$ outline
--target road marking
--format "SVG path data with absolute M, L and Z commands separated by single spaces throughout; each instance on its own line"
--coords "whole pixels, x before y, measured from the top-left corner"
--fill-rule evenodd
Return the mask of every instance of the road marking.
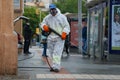
M 57 73 L 59 74 L 36 74 L 36 78 L 39 79 L 47 79 L 45 78 L 49 79 L 47 78 L 52 79 L 87 79 L 94 80 L 98 79 L 107 80 L 120 80 L 120 76 L 118 75 L 113 75 L 109 74 L 111 75 L 107 74 L 102 75 L 104 74 L 61 74 Z

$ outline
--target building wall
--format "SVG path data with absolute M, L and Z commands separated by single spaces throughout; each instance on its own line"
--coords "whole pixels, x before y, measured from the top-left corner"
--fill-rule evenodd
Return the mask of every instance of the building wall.
M 78 21 L 72 21 L 70 22 L 71 28 L 70 40 L 71 46 L 79 47 L 78 46 L 78 40 L 79 42 L 78 37 Z
M 12 7 L 13 3 L 12 4 L 13 0 L 8 0 L 10 1 L 6 0 L 0 0 L 0 46 L 1 44 L 0 49 L 0 75 L 15 75 L 17 72 L 17 61 L 18 63 L 17 55 L 18 57 L 17 52 L 18 52 L 17 49 L 17 38 L 13 33 L 13 5 Z M 0 79 L 1 80 L 1 77 Z
M 19 33 L 22 34 L 22 20 L 17 21 L 14 25 L 14 30 Z M 17 17 L 22 15 L 22 12 L 14 12 L 14 19 L 17 18 Z
M 15 1 L 19 1 L 15 3 L 14 1 L 14 19 L 18 17 L 23 15 L 24 5 L 23 7 L 24 3 L 23 5 L 23 0 L 13 0 Z M 22 20 L 19 21 L 14 24 L 14 30 L 19 33 L 22 34 Z M 19 4 L 18 5 L 18 3 L 19 3 Z M 16 4 L 17 4 L 17 5 L 16 6 Z M 19 7 L 16 7 L 17 6 Z
M 40 0 L 44 3 L 45 7 L 45 8 L 49 8 L 49 4 L 52 3 L 52 0 Z

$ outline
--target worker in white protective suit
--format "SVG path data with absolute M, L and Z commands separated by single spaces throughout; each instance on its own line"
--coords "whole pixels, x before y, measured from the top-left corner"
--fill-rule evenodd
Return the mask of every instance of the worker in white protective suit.
M 64 46 L 64 44 L 67 34 L 69 34 L 70 30 L 70 27 L 66 17 L 62 14 L 61 13 L 59 9 L 57 8 L 55 4 L 50 4 L 49 7 L 50 14 L 48 15 L 44 18 L 42 24 L 41 22 L 41 27 L 44 31 L 49 32 L 51 27 L 51 29 L 52 29 L 61 35 L 62 36 L 59 36 L 53 32 L 50 33 L 47 39 L 48 49 L 52 59 L 52 69 L 49 71 L 58 72 L 59 72 L 61 68 L 61 59 L 62 53 Z

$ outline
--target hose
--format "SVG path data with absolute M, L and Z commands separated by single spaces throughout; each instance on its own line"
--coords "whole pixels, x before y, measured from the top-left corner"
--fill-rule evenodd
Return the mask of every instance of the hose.
M 50 64 L 48 59 L 46 55 L 45 57 L 47 62 L 50 69 L 51 71 L 53 69 Z

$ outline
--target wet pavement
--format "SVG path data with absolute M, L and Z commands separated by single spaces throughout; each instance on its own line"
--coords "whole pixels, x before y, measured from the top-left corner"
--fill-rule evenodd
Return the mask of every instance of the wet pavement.
M 84 57 L 80 54 L 74 53 L 76 52 L 71 52 L 69 58 L 64 52 L 62 59 L 62 68 L 60 72 L 58 73 L 50 72 L 49 70 L 49 66 L 48 66 L 45 58 L 41 56 L 42 50 L 42 48 L 37 46 L 34 46 L 30 48 L 30 51 L 33 53 L 30 55 L 25 55 L 21 53 L 18 54 L 18 70 L 17 75 L 10 76 L 8 75 L 2 76 L 1 75 L 0 80 L 120 80 L 120 65 L 118 64 L 113 64 L 105 62 L 95 62 L 91 59 L 87 57 Z M 51 61 L 50 58 L 49 59 L 48 57 L 49 61 Z

